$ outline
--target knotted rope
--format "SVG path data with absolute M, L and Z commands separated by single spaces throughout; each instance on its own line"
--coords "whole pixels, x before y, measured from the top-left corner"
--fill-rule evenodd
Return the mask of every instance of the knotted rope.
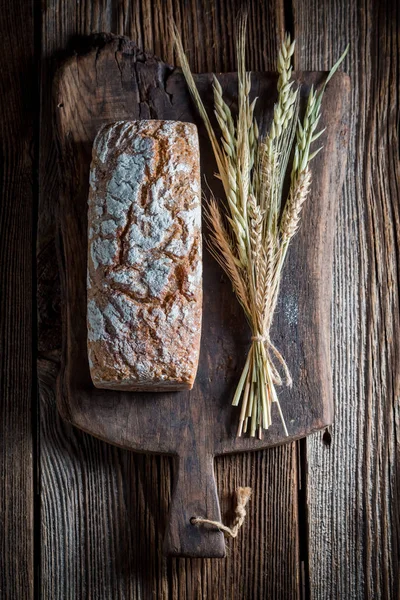
M 194 525 L 201 525 L 206 524 L 214 526 L 223 531 L 226 537 L 236 538 L 239 530 L 243 523 L 246 515 L 245 507 L 249 500 L 252 491 L 250 487 L 239 487 L 236 491 L 236 497 L 235 518 L 231 527 L 225 525 L 219 521 L 215 521 L 200 517 L 193 517 L 190 522 Z

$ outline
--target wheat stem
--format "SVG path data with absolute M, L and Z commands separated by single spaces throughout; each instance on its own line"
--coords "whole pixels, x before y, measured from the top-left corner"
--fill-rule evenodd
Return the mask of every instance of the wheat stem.
M 254 114 L 257 98 L 250 101 L 251 85 L 251 74 L 246 72 L 245 59 L 246 13 L 242 13 L 238 20 L 237 41 L 238 84 L 238 114 L 235 120 L 223 96 L 223 89 L 217 77 L 213 77 L 214 113 L 220 131 L 219 138 L 214 130 L 196 86 L 176 28 L 173 24 L 173 36 L 187 85 L 208 133 L 227 201 L 226 206 L 218 204 L 212 194 L 205 211 L 211 234 L 208 239 L 211 253 L 229 277 L 238 300 L 242 306 L 252 332 L 252 342 L 232 402 L 235 407 L 241 402 L 241 407 L 237 435 L 249 432 L 250 436 L 260 435 L 272 424 L 272 405 L 276 403 L 284 432 L 289 435 L 275 387 L 285 382 L 291 386 L 292 380 L 284 358 L 271 341 L 269 332 L 278 298 L 281 278 L 290 242 L 298 229 L 304 204 L 310 193 L 312 178 L 310 163 L 321 149 L 312 146 L 324 131 L 318 131 L 323 95 L 327 84 L 345 57 L 347 50 L 333 67 L 320 91 L 311 88 L 303 118 L 299 118 L 299 91 L 293 83 L 291 63 L 295 45 L 287 33 L 278 52 L 277 68 L 279 76 L 277 83 L 278 98 L 273 111 L 272 123 L 266 135 L 261 139 Z M 290 188 L 286 199 L 283 193 L 284 183 L 293 146 L 294 150 L 290 178 Z

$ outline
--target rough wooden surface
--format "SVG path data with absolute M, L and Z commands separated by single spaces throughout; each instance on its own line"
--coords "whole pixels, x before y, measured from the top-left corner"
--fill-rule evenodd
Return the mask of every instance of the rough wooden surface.
M 236 590 L 240 597 L 298 597 L 300 568 L 298 546 L 296 445 L 292 445 L 269 452 L 264 451 L 244 457 L 216 459 L 217 482 L 224 516 L 230 505 L 230 493 L 239 483 L 248 483 L 258 491 L 249 508 L 249 520 L 253 524 L 250 538 L 245 525 L 242 539 L 230 544 L 228 558 L 222 562 L 182 560 L 163 561 L 160 556 L 162 532 L 159 514 L 166 515 L 170 496 L 170 463 L 168 459 L 136 456 L 104 445 L 60 423 L 55 407 L 54 381 L 60 345 L 59 298 L 57 272 L 53 269 L 54 245 L 53 196 L 57 192 L 55 150 L 51 142 L 51 118 L 50 85 L 56 64 L 55 54 L 66 47 L 74 35 L 106 30 L 128 35 L 144 47 L 172 62 L 174 58 L 166 31 L 172 13 L 183 31 L 185 46 L 189 48 L 194 68 L 199 71 L 232 70 L 235 66 L 231 33 L 239 4 L 215 5 L 207 1 L 185 9 L 185 18 L 182 24 L 183 4 L 174 3 L 165 10 L 153 9 L 150 0 L 140 6 L 125 2 L 114 8 L 98 3 L 51 2 L 43 15 L 43 34 L 41 196 L 39 231 L 40 298 L 49 297 L 41 314 L 41 356 L 40 373 L 43 380 L 41 414 L 43 432 L 41 450 L 42 474 L 42 592 L 44 598 L 63 598 L 67 588 L 72 599 L 91 590 L 92 596 L 147 598 L 150 594 L 163 598 L 226 597 L 225 590 Z M 258 4 L 251 20 L 252 37 L 259 41 L 251 49 L 251 66 L 263 70 L 272 68 L 277 39 L 283 32 L 283 6 L 271 9 L 266 5 Z M 208 44 L 197 44 L 192 34 L 200 30 Z M 159 484 L 144 487 L 144 474 L 151 481 Z M 256 33 L 259 21 L 263 24 L 263 36 Z M 106 508 L 120 518 L 104 516 Z M 59 510 L 61 498 L 68 504 Z M 98 513 L 104 519 L 100 525 L 97 518 Z M 112 487 L 118 481 L 118 494 Z
M 175 15 L 197 71 L 232 70 L 235 66 L 231 33 L 239 5 L 228 4 L 214 8 L 214 3 L 197 4 L 185 9 L 185 18 L 182 24 L 183 4 L 174 3 L 165 10 L 155 9 L 150 1 L 141 4 L 121 3 L 116 9 L 97 3 L 51 2 L 43 15 L 42 134 L 40 215 L 39 236 L 40 299 L 47 297 L 40 319 L 42 345 L 40 375 L 43 381 L 41 404 L 42 442 L 41 446 L 42 484 L 42 598 L 82 597 L 90 591 L 92 597 L 139 598 L 182 598 L 229 597 L 232 589 L 244 598 L 253 597 L 297 598 L 299 593 L 299 553 L 298 548 L 296 448 L 294 444 L 269 452 L 261 452 L 245 457 L 216 459 L 217 481 L 224 517 L 231 504 L 230 494 L 237 484 L 245 483 L 259 490 L 249 508 L 249 519 L 252 523 L 252 535 L 248 535 L 246 524 L 241 541 L 230 542 L 228 558 L 223 561 L 172 560 L 167 562 L 161 559 L 161 543 L 165 518 L 170 497 L 171 467 L 169 459 L 142 457 L 114 449 L 62 424 L 57 416 L 54 391 L 60 344 L 59 283 L 54 264 L 54 242 L 53 197 L 57 190 L 55 151 L 51 133 L 51 81 L 57 61 L 57 53 L 68 46 L 71 36 L 105 30 L 128 35 L 144 47 L 173 62 L 169 38 L 163 34 L 168 30 L 171 13 Z M 272 68 L 277 39 L 283 32 L 283 7 L 273 8 L 259 4 L 251 22 L 254 37 L 258 22 L 263 22 L 263 36 L 251 52 L 252 66 L 261 70 Z M 192 35 L 200 30 L 208 44 L 197 44 Z M 209 43 L 221 35 L 221 42 Z
M 399 347 L 400 333 L 399 310 L 399 193 L 400 175 L 398 126 L 399 122 L 399 12 L 395 2 L 363 0 L 357 3 L 333 3 L 321 10 L 319 2 L 294 2 L 295 35 L 302 40 L 297 48 L 296 66 L 303 68 L 325 68 L 328 56 L 338 56 L 347 43 L 351 43 L 347 65 L 352 78 L 351 109 L 352 116 L 348 173 L 338 219 L 332 321 L 332 346 L 336 415 L 334 426 L 322 439 L 319 434 L 307 440 L 307 505 L 309 517 L 309 560 L 311 597 L 316 599 L 335 598 L 399 598 L 400 475 L 399 468 Z
M 99 128 L 111 119 L 144 118 L 194 120 L 198 123 L 203 175 L 218 198 L 221 186 L 213 176 L 216 167 L 205 130 L 197 118 L 182 75 L 151 55 L 146 55 L 126 38 L 99 38 L 93 39 L 95 47 L 89 53 L 69 59 L 57 74 L 54 89 L 60 168 L 60 205 L 57 217 L 61 234 L 59 259 L 65 309 L 63 351 L 57 398 L 61 412 L 70 422 L 101 439 L 127 449 L 177 455 L 175 484 L 166 536 L 166 550 L 174 555 L 221 556 L 224 552 L 223 535 L 215 529 L 192 527 L 190 517 L 203 516 L 217 521 L 220 517 L 213 473 L 213 457 L 220 454 L 263 448 L 303 436 L 332 422 L 333 415 L 329 345 L 333 231 L 337 205 L 334 190 L 342 180 L 347 152 L 349 79 L 344 73 L 337 73 L 326 89 L 320 125 L 326 131 L 323 138 L 324 148 L 313 164 L 314 173 L 313 188 L 303 212 L 302 226 L 293 243 L 281 287 L 278 314 L 272 336 L 287 360 L 295 382 L 293 389 L 280 389 L 280 399 L 289 429 L 288 440 L 277 413 L 273 410 L 273 424 L 261 440 L 247 436 L 236 438 L 238 412 L 230 404 L 251 338 L 242 310 L 232 294 L 231 286 L 208 252 L 203 259 L 204 311 L 200 360 L 196 381 L 191 392 L 144 394 L 98 390 L 91 383 L 87 359 L 86 326 L 87 207 L 89 170 L 93 140 Z M 259 97 L 255 112 L 261 131 L 271 115 L 276 87 L 276 74 L 252 73 L 253 93 Z M 219 75 L 227 101 L 234 106 L 237 95 L 237 76 L 232 74 Z M 305 98 L 311 86 L 322 80 L 322 74 L 296 72 L 293 77 L 301 83 L 301 95 Z M 195 80 L 206 105 L 212 102 L 212 75 L 198 75 Z
M 150 1 L 48 0 L 35 4 L 36 39 L 42 53 L 40 139 L 40 205 L 38 243 L 39 372 L 41 380 L 40 420 L 41 498 L 41 598 L 89 598 L 298 598 L 301 591 L 314 598 L 398 598 L 400 518 L 398 382 L 399 378 L 398 193 L 398 46 L 399 16 L 396 0 L 335 0 L 331 2 L 267 2 L 255 0 L 247 3 L 250 9 L 249 67 L 261 70 L 272 69 L 277 40 L 287 26 L 300 36 L 296 68 L 326 69 L 350 40 L 350 56 L 343 67 L 352 77 L 352 106 L 351 151 L 344 195 L 339 199 L 333 315 L 336 424 L 332 431 L 301 444 L 297 461 L 296 445 L 215 460 L 223 514 L 229 505 L 228 492 L 241 482 L 256 488 L 241 538 L 230 545 L 225 561 L 163 560 L 160 555 L 161 533 L 170 497 L 170 459 L 138 456 L 109 447 L 63 424 L 56 415 L 54 389 L 60 350 L 59 283 L 55 262 L 53 206 L 57 193 L 55 151 L 52 141 L 50 105 L 51 82 L 55 66 L 74 36 L 105 30 L 128 35 L 141 46 L 174 64 L 168 31 L 171 14 L 177 19 L 194 71 L 229 71 L 235 67 L 232 33 L 239 0 Z M 11 599 L 32 597 L 32 554 L 29 511 L 32 505 L 28 404 L 29 384 L 29 254 L 9 252 L 17 241 L 30 245 L 31 111 L 26 113 L 32 88 L 33 23 L 30 3 L 3 2 L 0 20 L 4 53 L 0 74 L 2 82 L 1 148 L 2 158 L 1 249 L 7 241 L 7 253 L 1 267 L 3 352 L 1 434 L 1 535 L 7 519 L 7 540 L 1 536 L 0 595 Z M 24 364 L 18 375 L 11 365 Z
M 32 340 L 32 242 L 34 202 L 34 135 L 33 116 L 36 92 L 32 8 L 32 2 L 12 2 L 4 1 L 0 10 L 8 15 L 7 19 L 0 17 L 0 37 L 2 45 L 2 58 L 0 66 L 0 330 L 0 598 L 32 598 L 34 585 L 33 562 L 34 545 L 33 536 L 33 512 L 34 490 L 32 453 L 33 449 L 31 408 L 33 383 Z M 17 42 L 15 35 L 21 22 L 26 24 Z

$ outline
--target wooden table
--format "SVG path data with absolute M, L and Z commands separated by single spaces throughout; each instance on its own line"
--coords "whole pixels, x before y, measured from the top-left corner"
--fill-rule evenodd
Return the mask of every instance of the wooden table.
M 67 0 L 2 0 L 0 18 L 2 45 L 0 111 L 1 200 L 0 211 L 0 367 L 0 597 L 7 600 L 124 599 L 325 599 L 398 598 L 400 541 L 399 392 L 400 381 L 399 248 L 400 220 L 399 187 L 399 11 L 394 0 L 363 0 L 250 2 L 248 65 L 252 70 L 272 70 L 278 41 L 286 28 L 299 39 L 294 62 L 297 69 L 328 69 L 350 41 L 350 52 L 344 66 L 352 80 L 350 151 L 344 190 L 336 190 L 339 205 L 335 249 L 334 292 L 332 307 L 332 343 L 336 421 L 333 428 L 303 441 L 258 453 L 218 458 L 215 464 L 223 514 L 229 509 L 233 489 L 242 483 L 254 489 L 245 525 L 237 540 L 229 541 L 226 560 L 163 559 L 161 547 L 171 490 L 170 458 L 138 456 L 109 446 L 63 424 L 56 411 L 54 391 L 61 347 L 60 294 L 55 252 L 54 204 L 58 193 L 56 156 L 52 133 L 51 82 L 60 58 L 96 30 L 129 35 L 139 45 L 174 63 L 168 26 L 174 16 L 195 72 L 234 70 L 233 29 L 239 2 L 210 0 L 77 1 Z

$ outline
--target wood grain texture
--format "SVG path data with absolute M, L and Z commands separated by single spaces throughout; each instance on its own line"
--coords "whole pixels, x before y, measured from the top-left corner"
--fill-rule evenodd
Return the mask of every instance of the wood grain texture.
M 161 558 L 161 542 L 170 496 L 170 462 L 168 458 L 137 456 L 101 443 L 60 422 L 55 409 L 54 387 L 60 348 L 59 280 L 54 263 L 54 198 L 57 194 L 55 149 L 52 143 L 50 85 L 57 61 L 73 37 L 99 31 L 126 34 L 147 50 L 154 51 L 170 62 L 174 60 L 167 36 L 159 36 L 160 27 L 165 33 L 172 13 L 178 22 L 194 69 L 201 71 L 219 70 L 228 71 L 235 68 L 232 33 L 239 2 L 213 2 L 207 0 L 189 3 L 119 2 L 46 2 L 42 15 L 42 53 L 41 185 L 39 235 L 39 302 L 43 307 L 40 317 L 41 424 L 42 540 L 42 598 L 110 597 L 117 598 L 226 598 L 234 590 L 237 598 L 297 598 L 299 594 L 299 572 L 297 506 L 297 473 L 295 444 L 246 456 L 226 457 L 216 460 L 215 467 L 223 517 L 230 506 L 230 494 L 237 484 L 248 484 L 257 491 L 249 506 L 249 520 L 253 531 L 244 538 L 229 543 L 227 560 L 222 561 L 181 559 L 166 561 Z M 283 32 L 283 4 L 255 2 L 251 17 L 251 36 L 249 40 L 249 66 L 260 71 L 274 67 L 277 40 Z M 208 36 L 209 44 L 199 44 L 192 33 L 199 30 Z
M 32 242 L 34 197 L 32 188 L 34 171 L 33 158 L 34 143 L 33 116 L 36 109 L 34 95 L 36 90 L 35 75 L 32 2 L 2 2 L 4 15 L 0 20 L 0 38 L 2 42 L 2 58 L 0 66 L 0 311 L 0 598 L 33 598 L 33 550 L 33 505 L 32 420 L 31 411 L 33 374 L 32 353 Z M 17 43 L 15 35 L 22 21 L 26 26 Z
M 340 55 L 347 43 L 351 43 L 349 56 L 344 66 L 352 80 L 349 167 L 338 217 L 335 253 L 336 260 L 332 322 L 332 345 L 336 415 L 334 427 L 322 437 L 319 433 L 307 440 L 307 498 L 309 537 L 310 597 L 314 599 L 337 598 L 399 598 L 399 541 L 400 537 L 399 352 L 400 327 L 399 316 L 399 185 L 400 181 L 398 128 L 399 118 L 399 11 L 395 1 L 374 2 L 362 0 L 357 3 L 335 2 L 322 4 L 318 2 L 294 2 L 294 32 L 298 39 L 296 68 L 324 68 Z
M 86 319 L 87 207 L 89 172 L 92 144 L 99 127 L 110 121 L 151 117 L 162 120 L 196 121 L 199 127 L 202 173 L 217 198 L 221 195 L 220 185 L 213 176 L 216 167 L 206 133 L 194 112 L 182 75 L 151 55 L 146 55 L 127 39 L 95 37 L 93 51 L 69 59 L 56 75 L 55 100 L 60 168 L 60 207 L 57 218 L 60 225 L 60 267 L 65 305 L 63 352 L 58 391 L 59 408 L 68 421 L 101 439 L 127 449 L 177 455 L 176 468 L 177 473 L 166 537 L 166 549 L 170 554 L 202 557 L 224 555 L 223 535 L 210 528 L 196 529 L 189 523 L 192 516 L 205 516 L 214 520 L 220 519 L 212 462 L 215 455 L 263 448 L 303 436 L 333 421 L 329 339 L 333 229 L 335 218 L 336 195 L 331 191 L 341 184 L 346 158 L 349 80 L 345 74 L 337 74 L 326 89 L 320 125 L 326 132 L 323 139 L 324 148 L 314 162 L 313 189 L 303 211 L 302 227 L 292 244 L 282 282 L 276 320 L 272 333 L 287 361 L 295 382 L 293 389 L 280 389 L 280 400 L 290 431 L 288 440 L 275 409 L 272 424 L 261 440 L 247 436 L 236 438 L 237 413 L 230 404 L 250 340 L 250 334 L 242 310 L 232 294 L 231 285 L 208 252 L 204 256 L 204 312 L 200 361 L 196 381 L 191 392 L 144 394 L 98 390 L 92 384 L 88 368 Z M 276 74 L 253 73 L 253 91 L 258 97 L 255 114 L 262 130 L 272 116 L 276 85 Z M 323 80 L 323 74 L 298 72 L 293 77 L 300 83 L 303 104 L 312 85 L 317 85 Z M 220 79 L 225 96 L 234 108 L 237 95 L 237 76 L 225 73 Z M 196 83 L 206 105 L 212 105 L 212 75 L 197 75 Z
M 54 145 L 52 141 L 50 95 L 54 68 L 73 37 L 103 30 L 128 35 L 144 48 L 174 63 L 167 27 L 171 14 L 176 17 L 195 71 L 228 71 L 235 68 L 232 31 L 239 2 L 202 0 L 157 2 L 45 0 L 42 5 L 42 35 L 41 200 L 38 247 L 40 325 L 42 537 L 42 598 L 184 598 L 295 598 L 299 596 L 300 561 L 310 562 L 310 590 L 312 598 L 388 598 L 397 596 L 400 522 L 399 513 L 399 465 L 398 350 L 398 142 L 396 124 L 398 117 L 398 12 L 395 1 L 334 0 L 324 3 L 297 1 L 286 3 L 287 24 L 299 36 L 297 68 L 327 69 L 350 40 L 350 57 L 343 67 L 352 77 L 352 104 L 351 157 L 337 224 L 333 316 L 333 341 L 336 426 L 323 436 L 317 433 L 307 445 L 309 556 L 304 538 L 299 557 L 297 525 L 297 474 L 296 445 L 216 460 L 215 466 L 223 516 L 229 505 L 228 493 L 238 484 L 247 484 L 256 489 L 242 535 L 230 545 L 225 561 L 163 560 L 160 555 L 162 530 L 171 495 L 169 458 L 137 456 L 101 443 L 60 422 L 55 409 L 54 385 L 60 352 L 59 279 L 55 264 L 53 202 L 58 193 Z M 273 69 L 277 41 L 284 29 L 283 2 L 250 1 L 249 67 L 260 70 Z M 3 39 L 9 40 L 10 30 L 8 16 Z M 30 24 L 30 15 L 18 20 Z M 199 32 L 207 43 L 198 43 Z

